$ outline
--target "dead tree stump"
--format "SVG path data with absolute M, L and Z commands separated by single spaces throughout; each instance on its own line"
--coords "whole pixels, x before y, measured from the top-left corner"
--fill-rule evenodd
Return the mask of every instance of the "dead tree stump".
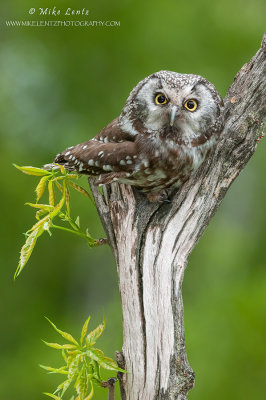
M 143 195 L 130 186 L 115 183 L 104 187 L 102 196 L 92 181 L 90 183 L 100 217 L 116 260 L 122 305 L 124 341 L 122 353 L 117 354 L 118 363 L 130 373 L 120 376 L 121 400 L 187 399 L 187 393 L 194 385 L 194 374 L 188 362 L 185 346 L 182 296 L 181 292 L 183 276 L 189 256 L 221 202 L 230 186 L 256 150 L 258 137 L 262 135 L 262 123 L 266 114 L 265 103 L 265 64 L 266 36 L 264 36 L 261 47 L 254 57 L 238 72 L 225 98 L 225 126 L 215 151 L 202 166 L 175 194 L 170 204 L 150 204 Z

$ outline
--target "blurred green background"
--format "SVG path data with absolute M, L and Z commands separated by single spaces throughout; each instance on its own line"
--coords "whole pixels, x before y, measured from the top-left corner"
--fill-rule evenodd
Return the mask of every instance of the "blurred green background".
M 34 221 L 33 212 L 23 204 L 34 199 L 33 189 L 37 179 L 21 174 L 11 164 L 40 166 L 52 160 L 55 154 L 69 146 L 89 139 L 120 113 L 129 92 L 138 81 L 155 71 L 165 69 L 186 73 L 201 74 L 214 83 L 223 96 L 239 68 L 250 59 L 259 48 L 264 28 L 265 0 L 238 0 L 185 2 L 177 0 L 157 1 L 102 1 L 66 1 L 13 0 L 1 2 L 0 83 L 1 178 L 1 262 L 0 399 L 23 400 L 44 399 L 43 391 L 51 391 L 59 381 L 56 376 L 47 375 L 37 364 L 61 365 L 56 352 L 45 347 L 41 340 L 56 341 L 57 336 L 44 318 L 48 316 L 61 328 L 78 335 L 81 325 L 88 315 L 92 314 L 91 329 L 101 321 L 103 307 L 108 321 L 106 331 L 98 344 L 111 358 L 122 345 L 122 332 L 120 302 L 114 261 L 108 246 L 90 250 L 83 241 L 66 233 L 55 232 L 51 240 L 48 235 L 41 238 L 28 265 L 15 283 L 13 278 L 24 233 Z M 266 227 L 265 142 L 259 143 L 256 153 L 229 191 L 223 203 L 191 257 L 185 276 L 184 292 L 186 340 L 189 360 L 196 374 L 196 385 L 189 395 L 189 400 L 262 399 L 265 394 L 266 354 L 265 340 L 266 332 L 266 275 L 265 241 Z M 5 20 L 25 20 L 29 19 L 113 20 L 120 21 L 120 27 L 48 27 L 6 27 Z M 103 232 L 95 210 L 85 197 L 73 194 L 74 214 L 79 215 L 95 237 L 103 236 Z M 28 10 L 33 7 L 54 7 L 89 8 L 90 17 L 51 17 L 29 16 Z M 107 399 L 107 394 L 104 389 L 97 389 L 95 400 Z

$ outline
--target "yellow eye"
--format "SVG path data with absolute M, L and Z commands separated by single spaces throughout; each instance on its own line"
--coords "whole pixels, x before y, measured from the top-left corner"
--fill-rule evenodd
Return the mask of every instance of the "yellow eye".
M 184 106 L 187 110 L 192 112 L 196 110 L 198 106 L 198 102 L 197 101 L 193 99 L 190 99 L 186 101 L 184 105 Z
M 161 93 L 158 93 L 155 97 L 155 103 L 159 105 L 163 105 L 168 103 L 168 101 L 165 95 Z

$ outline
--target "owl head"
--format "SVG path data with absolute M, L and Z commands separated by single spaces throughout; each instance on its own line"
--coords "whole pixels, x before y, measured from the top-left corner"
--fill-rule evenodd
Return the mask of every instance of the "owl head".
M 194 139 L 202 135 L 209 137 L 212 133 L 221 131 L 223 123 L 222 113 L 223 101 L 215 87 L 208 81 L 201 76 L 189 74 L 180 74 L 175 72 L 165 71 L 160 71 L 149 76 L 140 82 L 131 92 L 121 115 L 121 122 L 127 123 L 131 121 L 133 127 L 137 127 L 137 131 L 145 134 L 149 134 L 153 132 L 158 132 L 162 134 L 176 133 L 184 140 Z

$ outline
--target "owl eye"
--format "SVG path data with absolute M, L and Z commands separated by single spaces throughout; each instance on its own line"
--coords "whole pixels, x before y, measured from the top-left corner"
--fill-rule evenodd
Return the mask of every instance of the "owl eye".
M 155 103 L 159 105 L 163 105 L 168 103 L 168 101 L 164 94 L 160 93 L 158 93 L 155 97 Z
M 188 100 L 187 100 L 184 105 L 184 106 L 187 110 L 192 112 L 196 110 L 198 106 L 198 102 L 196 100 L 192 99 Z

